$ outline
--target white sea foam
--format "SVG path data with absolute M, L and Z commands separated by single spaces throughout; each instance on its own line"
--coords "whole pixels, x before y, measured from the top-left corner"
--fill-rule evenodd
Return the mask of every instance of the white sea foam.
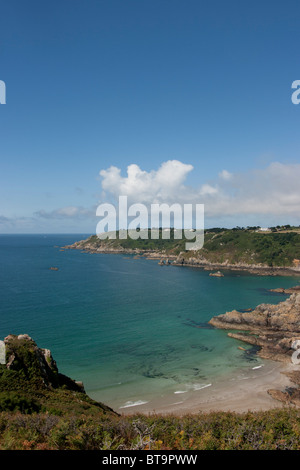
M 200 384 L 195 384 L 193 387 L 194 390 L 197 391 L 195 390 L 200 390 L 211 386 L 213 384 L 204 384 L 206 385 Z
M 186 386 L 186 390 L 179 390 L 174 392 L 174 394 L 181 394 L 186 393 L 190 390 L 192 390 L 196 391 L 200 390 L 204 388 L 206 388 L 212 385 L 213 384 L 187 384 Z
M 139 400 L 135 402 L 129 401 L 126 402 L 125 405 L 121 406 L 120 409 L 123 408 L 125 408 L 137 406 L 145 404 L 149 403 L 147 402 L 149 401 L 145 401 Z
M 258 369 L 264 366 L 262 365 L 258 365 L 260 366 L 253 367 L 252 370 Z

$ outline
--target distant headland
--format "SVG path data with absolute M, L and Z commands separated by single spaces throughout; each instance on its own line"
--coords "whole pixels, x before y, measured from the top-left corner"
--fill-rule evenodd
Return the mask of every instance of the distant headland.
M 158 259 L 161 265 L 191 266 L 211 270 L 230 270 L 247 271 L 254 274 L 267 275 L 300 275 L 300 227 L 279 226 L 264 230 L 259 227 L 237 227 L 232 229 L 220 228 L 205 229 L 204 246 L 199 251 L 185 250 L 186 237 L 178 239 L 175 233 L 177 229 L 159 229 L 160 235 L 158 239 L 151 239 L 150 229 L 148 239 L 134 239 L 129 236 L 123 239 L 119 238 L 118 233 L 113 238 L 108 232 L 108 237 L 103 240 L 94 235 L 62 248 L 67 249 L 75 249 L 91 253 L 112 253 L 130 254 L 151 259 Z M 164 231 L 169 231 L 169 238 L 164 238 Z

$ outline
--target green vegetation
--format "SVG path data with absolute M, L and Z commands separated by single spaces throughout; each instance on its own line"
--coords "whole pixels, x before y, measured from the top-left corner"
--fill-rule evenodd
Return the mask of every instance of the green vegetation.
M 56 370 L 58 379 L 54 384 L 50 383 L 53 377 L 42 361 L 44 350 L 39 349 L 31 339 L 20 339 L 15 336 L 10 336 L 10 341 L 6 341 L 8 364 L 0 366 L 0 450 L 148 450 L 251 450 L 300 450 L 300 410 L 294 407 L 267 411 L 239 414 L 231 412 L 215 412 L 181 416 L 144 415 L 120 416 L 108 407 L 89 398 L 84 392 L 76 391 L 71 379 L 59 380 L 60 375 L 51 356 L 49 362 L 53 370 Z
M 58 415 L 62 415 L 67 412 L 94 414 L 104 414 L 113 412 L 110 408 L 89 398 L 82 389 L 70 378 L 58 372 L 56 365 L 52 357 L 44 359 L 43 350 L 39 349 L 34 341 L 30 339 L 20 339 L 16 336 L 10 335 L 9 339 L 6 343 L 6 357 L 7 365 L 0 364 L 0 411 L 18 411 L 27 414 L 39 411 Z
M 211 232 L 205 235 L 205 243 L 202 252 L 202 256 L 212 262 L 223 262 L 227 260 L 231 264 L 239 263 L 256 264 L 261 263 L 270 266 L 291 266 L 294 259 L 300 259 L 300 233 L 294 232 L 272 232 L 264 233 L 243 229 L 238 230 L 227 230 L 220 233 L 215 233 Z
M 105 245 L 108 249 L 113 248 L 117 249 L 120 247 L 129 250 L 154 251 L 160 252 L 165 251 L 171 254 L 178 254 L 185 249 L 185 244 L 186 240 L 184 236 L 182 239 L 174 239 L 174 229 L 170 229 L 170 235 L 168 234 L 169 238 L 163 239 L 163 232 L 161 228 L 159 231 L 159 239 L 151 239 L 151 231 L 149 228 L 148 233 L 148 239 L 139 239 L 135 240 L 129 237 L 125 239 L 120 240 L 117 231 L 117 237 L 114 239 L 100 240 L 95 234 L 82 243 L 81 247 L 84 249 L 87 245 L 92 244 L 95 249 L 101 246 Z
M 65 412 L 63 416 L 58 416 L 50 412 L 25 414 L 18 412 L 0 412 L 0 450 L 145 450 L 149 449 L 154 450 L 300 450 L 300 411 L 295 409 L 275 410 L 242 414 L 227 412 L 215 412 L 184 416 L 180 418 L 172 415 L 166 416 L 155 415 L 151 416 L 136 415 L 128 417 L 105 415 L 99 413 L 92 416 L 85 413 Z
M 256 264 L 263 264 L 272 267 L 292 267 L 294 259 L 300 259 L 300 229 L 295 227 L 285 226 L 272 227 L 269 232 L 260 232 L 258 227 L 236 227 L 232 229 L 219 228 L 205 229 L 204 246 L 200 251 L 185 251 L 186 238 L 184 237 L 180 240 L 174 238 L 174 230 L 171 228 L 170 239 L 162 239 L 163 230 L 160 230 L 160 238 L 156 240 L 151 239 L 150 230 L 148 239 L 142 239 L 134 240 L 129 237 L 123 240 L 118 239 L 118 233 L 116 239 L 111 239 L 101 240 L 95 235 L 79 243 L 78 248 L 85 249 L 96 249 L 100 247 L 108 250 L 122 248 L 126 250 L 135 250 L 143 252 L 148 250 L 166 254 L 170 256 L 179 255 L 187 262 L 190 258 L 201 260 L 205 260 L 212 263 L 225 263 L 234 264 L 243 263 L 251 265 Z
M 22 395 L 22 393 L 12 392 L 0 392 L 0 411 L 7 411 L 5 410 L 14 411 L 19 411 L 22 413 L 28 414 L 42 410 L 38 402 L 32 398 L 27 396 Z

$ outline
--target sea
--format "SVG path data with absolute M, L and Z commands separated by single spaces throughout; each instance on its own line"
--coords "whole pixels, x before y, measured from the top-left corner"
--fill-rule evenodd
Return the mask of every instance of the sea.
M 121 413 L 130 410 L 137 412 L 146 404 L 149 408 L 160 400 L 180 406 L 185 396 L 200 397 L 203 390 L 222 380 L 231 380 L 264 366 L 265 361 L 260 359 L 255 348 L 228 336 L 228 332 L 210 326 L 209 321 L 212 317 L 235 309 L 240 310 L 254 308 L 261 303 L 280 303 L 287 295 L 270 292 L 271 288 L 298 286 L 300 277 L 258 276 L 243 272 L 223 271 L 224 277 L 209 276 L 209 272 L 199 268 L 175 266 L 160 266 L 157 261 L 126 254 L 92 254 L 62 247 L 86 238 L 89 234 L 40 234 L 36 235 L 0 235 L 0 340 L 9 334 L 29 334 L 40 348 L 50 349 L 61 373 L 83 382 L 86 393 L 92 398 L 102 402 Z

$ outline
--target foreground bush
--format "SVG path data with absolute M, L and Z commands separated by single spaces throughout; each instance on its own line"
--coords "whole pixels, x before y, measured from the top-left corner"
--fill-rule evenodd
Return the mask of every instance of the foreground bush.
M 17 412 L 0 412 L 0 450 L 7 450 L 40 450 L 44 449 L 65 450 L 174 450 L 300 450 L 300 411 L 295 409 L 282 409 L 265 412 L 241 414 L 220 412 L 185 416 L 180 418 L 175 416 L 149 416 L 137 415 L 130 417 L 114 417 L 107 415 L 92 416 L 67 414 L 63 416 L 59 416 L 48 413 L 34 413 L 30 415 Z

